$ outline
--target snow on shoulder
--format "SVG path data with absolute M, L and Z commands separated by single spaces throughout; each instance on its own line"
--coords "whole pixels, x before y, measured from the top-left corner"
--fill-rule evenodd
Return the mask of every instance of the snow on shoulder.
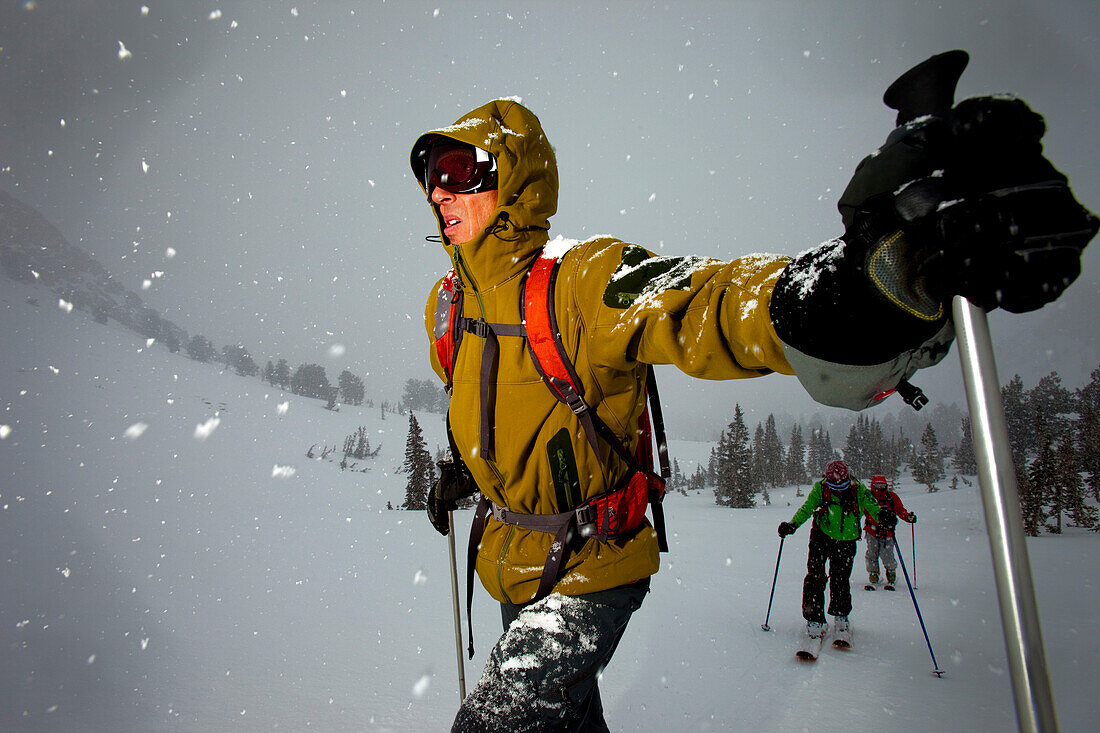
M 559 235 L 547 242 L 542 251 L 541 257 L 555 260 L 561 258 L 571 249 L 579 244 L 579 240 L 565 238 Z

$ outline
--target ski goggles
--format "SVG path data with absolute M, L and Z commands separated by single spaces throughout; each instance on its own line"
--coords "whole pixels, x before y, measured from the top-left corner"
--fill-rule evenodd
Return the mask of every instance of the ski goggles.
M 842 491 L 847 489 L 850 485 L 850 479 L 846 479 L 840 482 L 834 482 L 826 480 L 824 483 L 832 490 Z
M 497 185 L 497 168 L 495 158 L 486 151 L 473 146 L 446 139 L 440 139 L 432 144 L 427 154 L 427 164 L 424 170 L 424 186 L 430 195 L 433 188 L 437 186 L 448 192 L 462 194 L 478 193 L 495 189 Z

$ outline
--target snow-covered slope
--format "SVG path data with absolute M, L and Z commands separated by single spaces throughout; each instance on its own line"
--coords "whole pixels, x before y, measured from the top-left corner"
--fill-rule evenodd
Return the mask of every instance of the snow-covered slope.
M 112 324 L 96 325 L 83 313 L 58 308 L 40 289 L 4 281 L 0 296 L 0 649 L 0 729 L 13 731 L 446 730 L 458 701 L 446 545 L 421 514 L 386 509 L 403 501 L 404 476 L 394 471 L 403 457 L 408 418 L 367 407 L 326 411 L 322 404 L 177 356 Z M 914 564 L 908 527 L 900 540 L 943 677 L 937 678 L 908 593 L 855 593 L 853 651 L 826 651 L 813 666 L 794 661 L 808 528 L 785 541 L 768 634 L 761 630 L 779 543 L 775 527 L 798 507 L 793 487 L 773 492 L 773 506 L 735 511 L 715 506 L 712 494 L 669 495 L 666 508 L 672 549 L 600 685 L 612 730 L 899 731 L 1014 729 L 1014 713 L 982 513 L 975 488 L 931 494 L 904 482 L 898 493 L 919 518 Z M 1030 541 L 1051 676 L 1063 731 L 1090 730 L 1100 714 L 1100 701 L 1085 683 L 1100 670 L 1097 567 L 1100 537 L 1072 530 Z M 381 455 L 342 472 L 335 460 L 307 459 L 310 445 L 337 447 L 361 425 Z M 499 613 L 480 589 L 474 603 L 476 658 L 466 666 L 471 687 L 499 630 Z M 708 455 L 709 445 L 673 443 L 685 474 Z M 444 442 L 441 417 L 423 414 L 419 420 L 432 451 Z M 459 513 L 461 549 L 470 513 Z

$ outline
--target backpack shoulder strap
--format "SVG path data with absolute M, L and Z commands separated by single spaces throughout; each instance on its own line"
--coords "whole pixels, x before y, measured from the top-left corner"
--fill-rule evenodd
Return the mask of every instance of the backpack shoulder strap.
M 553 300 L 556 277 L 563 259 L 542 255 L 537 258 L 528 273 L 523 292 L 523 307 L 528 349 L 537 370 L 545 383 L 557 399 L 569 406 L 582 422 L 588 439 L 594 450 L 598 451 L 596 437 L 597 431 L 593 418 L 593 413 L 581 394 L 580 380 L 566 352 L 558 326 Z
M 441 281 L 437 294 L 434 330 L 434 345 L 437 356 L 447 378 L 445 389 L 449 394 L 451 389 L 454 365 L 454 359 L 463 330 L 457 327 L 462 315 L 462 292 L 456 272 L 452 267 Z
M 558 325 L 554 305 L 554 286 L 563 258 L 544 255 L 535 259 L 524 285 L 523 306 L 528 348 L 538 372 L 554 395 L 573 410 L 584 427 L 589 443 L 598 452 L 597 435 L 602 436 L 622 459 L 633 468 L 663 483 L 671 475 L 662 414 L 652 367 L 647 368 L 646 392 L 652 415 L 652 424 L 648 415 L 644 417 L 657 441 L 660 475 L 652 470 L 652 461 L 641 461 L 635 456 L 630 455 L 613 432 L 595 413 L 583 398 L 583 387 L 565 348 Z M 647 444 L 642 451 L 651 456 L 652 452 Z

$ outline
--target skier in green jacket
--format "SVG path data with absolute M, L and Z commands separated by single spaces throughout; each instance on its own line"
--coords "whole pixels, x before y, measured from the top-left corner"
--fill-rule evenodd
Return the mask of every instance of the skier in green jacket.
M 827 630 L 824 602 L 824 593 L 827 579 L 830 587 L 829 615 L 834 616 L 834 629 L 837 634 L 847 634 L 849 629 L 848 616 L 852 608 L 850 578 L 860 536 L 860 519 L 865 512 L 879 522 L 886 521 L 891 510 L 881 506 L 867 487 L 850 477 L 847 463 L 837 460 L 827 465 L 823 479 L 815 483 L 806 500 L 789 522 L 780 523 L 778 531 L 781 538 L 793 534 L 812 514 L 814 518 L 811 530 L 807 565 L 808 571 L 804 581 L 802 607 L 804 617 L 807 621 L 807 633 L 814 638 L 823 637 Z M 826 561 L 829 567 L 826 575 Z

